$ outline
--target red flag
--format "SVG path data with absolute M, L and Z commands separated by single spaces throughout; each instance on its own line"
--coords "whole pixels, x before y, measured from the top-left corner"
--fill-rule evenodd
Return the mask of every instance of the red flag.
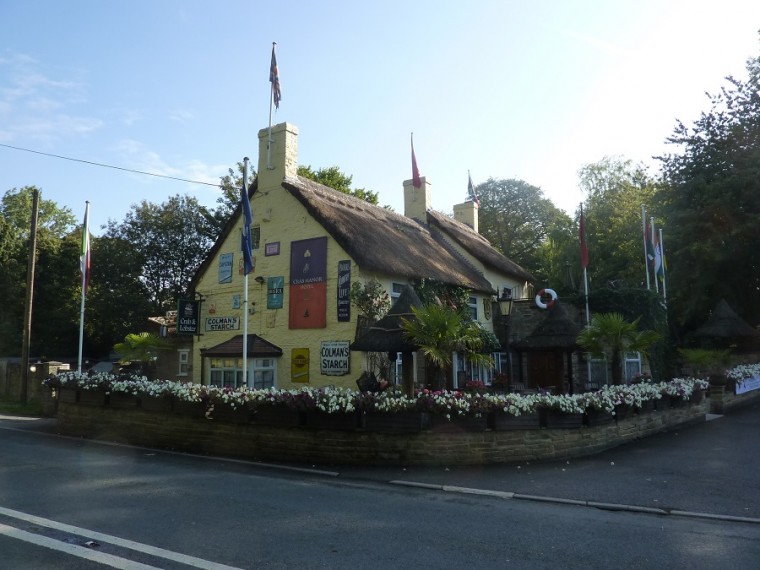
M 416 160 L 413 144 L 413 132 L 412 135 L 411 141 L 412 161 L 412 182 L 414 187 L 419 189 L 421 186 L 421 180 Z
M 581 264 L 583 269 L 586 269 L 589 263 L 589 258 L 588 249 L 586 241 L 586 237 L 585 220 L 583 212 L 582 205 L 581 206 L 581 211 L 579 225 L 580 252 L 581 254 Z

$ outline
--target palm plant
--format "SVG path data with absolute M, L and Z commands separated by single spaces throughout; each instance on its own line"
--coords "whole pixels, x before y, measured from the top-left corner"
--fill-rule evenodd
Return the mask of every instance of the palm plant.
M 594 316 L 589 326 L 580 333 L 577 340 L 578 344 L 596 356 L 607 356 L 611 362 L 613 384 L 622 384 L 622 366 L 624 353 L 628 351 L 636 351 L 647 354 L 649 349 L 661 337 L 655 330 L 638 330 L 639 317 L 632 322 L 626 321 L 623 315 L 619 313 L 602 313 Z
M 139 364 L 141 374 L 151 368 L 158 356 L 159 351 L 168 349 L 167 342 L 154 333 L 143 332 L 127 334 L 123 342 L 118 343 L 113 346 L 114 350 L 119 356 L 119 362 L 122 364 L 127 364 L 135 362 Z
M 435 388 L 443 388 L 443 378 L 452 378 L 450 373 L 454 352 L 465 355 L 471 362 L 489 366 L 493 364 L 490 355 L 480 352 L 485 349 L 482 328 L 470 318 L 466 310 L 438 304 L 430 304 L 418 309 L 412 308 L 414 318 L 402 319 L 401 325 L 408 339 L 419 347 L 431 366 Z

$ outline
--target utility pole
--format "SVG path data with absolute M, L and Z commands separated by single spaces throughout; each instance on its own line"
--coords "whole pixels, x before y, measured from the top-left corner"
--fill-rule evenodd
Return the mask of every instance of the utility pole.
M 32 192 L 33 198 L 30 230 L 28 266 L 27 271 L 24 319 L 21 364 L 22 368 L 21 375 L 22 380 L 21 391 L 21 403 L 26 404 L 28 400 L 29 360 L 29 351 L 31 331 L 34 282 L 36 259 L 37 228 L 39 201 L 39 190 L 33 187 Z

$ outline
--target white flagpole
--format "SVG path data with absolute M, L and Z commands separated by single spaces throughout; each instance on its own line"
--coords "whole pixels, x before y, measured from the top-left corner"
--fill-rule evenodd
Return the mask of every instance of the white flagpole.
M 270 93 L 269 118 L 267 148 L 267 169 L 271 170 L 275 168 L 271 163 L 271 146 L 273 141 L 272 136 L 272 109 L 274 101 L 274 83 L 271 77 L 271 63 L 270 66 Z M 272 50 L 273 58 L 276 42 L 272 42 L 273 47 Z
M 242 384 L 246 387 L 248 386 L 247 379 L 247 365 L 248 343 L 248 274 L 244 269 L 244 281 L 243 304 L 243 345 L 242 343 L 243 357 Z M 247 181 L 249 169 L 249 160 L 246 156 L 244 160 L 243 187 L 245 191 L 245 199 L 249 199 L 247 187 Z M 247 223 L 241 209 L 241 215 L 244 224 Z
M 82 241 L 82 250 L 80 256 L 81 285 L 80 320 L 79 335 L 78 358 L 78 365 L 77 369 L 78 373 L 82 373 L 83 345 L 84 319 L 85 313 L 85 303 L 88 267 L 89 263 L 90 240 L 89 235 L 89 201 L 86 201 L 86 205 Z
M 651 216 L 651 241 L 654 248 L 655 246 L 655 218 Z M 657 276 L 655 271 L 654 280 L 656 293 L 659 293 L 659 288 Z M 656 258 L 656 250 L 654 253 Z
M 643 228 L 642 230 L 643 240 L 644 254 L 646 274 L 647 290 L 651 289 L 649 266 L 648 251 L 647 246 L 646 223 L 646 213 L 644 205 L 641 206 L 642 216 L 642 224 Z
M 666 279 L 666 270 L 664 248 L 662 229 L 660 227 L 659 232 L 659 241 L 662 271 L 663 281 L 662 279 L 663 302 L 666 308 L 667 306 Z

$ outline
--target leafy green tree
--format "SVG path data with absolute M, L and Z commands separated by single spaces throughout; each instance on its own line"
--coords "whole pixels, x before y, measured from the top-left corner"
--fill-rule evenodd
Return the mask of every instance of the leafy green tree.
M 213 242 L 214 226 L 209 220 L 209 213 L 194 197 L 177 195 L 162 204 L 156 204 L 145 201 L 133 206 L 123 222 L 119 224 L 109 219 L 106 237 L 124 240 L 132 245 L 136 259 L 142 266 L 141 280 L 146 290 L 154 311 L 161 314 L 175 306 L 177 298 L 184 293 L 194 273 L 206 257 Z
M 214 236 L 218 235 L 240 203 L 242 183 L 244 172 L 244 164 L 242 161 L 237 163 L 236 168 L 228 168 L 228 174 L 220 178 L 220 183 L 221 195 L 216 199 L 217 207 L 210 214 L 209 221 L 213 229 Z M 255 171 L 251 168 L 249 163 L 249 175 L 247 187 L 250 189 L 255 179 Z
M 130 364 L 137 365 L 137 372 L 148 375 L 152 375 L 156 361 L 161 351 L 167 350 L 169 347 L 168 343 L 153 333 L 143 332 L 139 333 L 131 333 L 126 335 L 123 342 L 115 344 L 113 348 L 119 357 L 119 362 L 126 365 Z
M 646 284 L 646 267 L 644 263 L 642 218 L 641 213 L 642 205 L 651 204 L 657 187 L 653 178 L 649 176 L 644 166 L 622 158 L 605 157 L 601 161 L 583 166 L 579 172 L 580 186 L 586 195 L 585 211 L 586 233 L 590 262 L 587 270 L 590 287 L 639 287 Z
M 638 330 L 639 318 L 632 322 L 628 321 L 619 313 L 599 313 L 592 317 L 590 325 L 581 331 L 578 337 L 578 344 L 593 354 L 600 356 L 606 356 L 610 359 L 613 383 L 617 385 L 622 383 L 623 373 L 623 361 L 624 353 L 628 351 L 637 351 L 646 354 L 651 346 L 659 340 L 660 336 L 655 330 Z
M 658 196 L 665 221 L 665 251 L 668 262 L 667 285 L 671 320 L 682 332 L 703 323 L 711 310 L 722 297 L 732 305 L 742 307 L 742 316 L 752 324 L 760 322 L 760 250 L 758 246 L 757 231 L 760 214 L 760 56 L 747 61 L 748 80 L 727 77 L 727 84 L 718 95 L 708 95 L 709 107 L 689 128 L 679 121 L 668 141 L 678 149 L 660 158 L 665 185 Z
M 439 389 L 452 386 L 448 384 L 452 376 L 453 353 L 457 352 L 467 357 L 471 362 L 488 366 L 493 364 L 491 357 L 484 352 L 484 343 L 487 339 L 478 323 L 472 320 L 466 311 L 442 304 L 428 304 L 419 309 L 412 308 L 414 318 L 402 319 L 401 323 L 406 335 L 424 354 L 429 365 L 434 388 Z
M 572 222 L 568 216 L 545 197 L 542 190 L 521 180 L 489 178 L 486 182 L 479 184 L 476 189 L 480 201 L 479 220 L 479 230 L 491 243 L 495 248 L 530 272 L 535 273 L 540 282 L 546 280 L 549 274 L 543 260 L 544 249 L 551 231 L 570 227 Z
M 305 177 L 346 194 L 350 195 L 375 205 L 378 205 L 378 193 L 367 190 L 363 188 L 351 189 L 351 186 L 353 177 L 344 173 L 336 166 L 325 167 L 314 171 L 309 164 L 308 166 L 300 165 L 297 171 L 298 175 Z

